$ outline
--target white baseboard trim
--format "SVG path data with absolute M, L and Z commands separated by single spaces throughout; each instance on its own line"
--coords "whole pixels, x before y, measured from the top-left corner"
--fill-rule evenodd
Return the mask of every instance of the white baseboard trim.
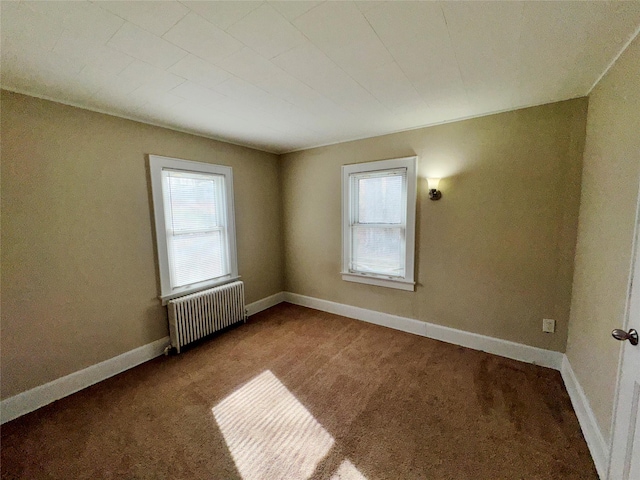
M 422 336 L 513 359 L 554 369 L 560 370 L 562 365 L 563 353 L 530 346 L 510 341 L 499 339 L 452 328 L 425 322 L 410 318 L 393 315 L 288 292 L 284 292 L 284 301 L 294 304 L 344 316 Z
M 609 447 L 602 434 L 586 396 L 575 375 L 565 354 L 504 340 L 411 319 L 329 301 L 288 292 L 284 292 L 284 301 L 295 304 L 411 333 L 521 361 L 559 370 L 563 379 L 581 428 L 600 478 L 606 480 L 609 464 Z
M 245 306 L 250 316 L 281 303 L 285 302 L 356 319 L 410 333 L 521 361 L 555 369 L 560 371 L 600 478 L 605 480 L 609 464 L 609 449 L 596 420 L 587 398 L 566 356 L 561 353 L 420 321 L 415 319 L 393 315 L 288 292 L 280 292 Z M 0 425 L 7 422 L 161 355 L 170 341 L 169 336 L 153 342 L 14 396 L 0 402 Z
M 0 402 L 0 423 L 5 423 L 67 396 L 154 358 L 162 354 L 165 348 L 169 343 L 169 337 L 165 337 L 94 365 L 8 398 Z
M 170 341 L 169 336 L 94 365 L 8 398 L 0 402 L 0 424 L 5 423 L 99 382 L 161 355 Z M 278 304 L 284 301 L 284 293 L 280 292 L 245 306 L 249 316 Z
M 248 316 L 251 316 L 278 304 L 284 301 L 284 292 L 278 292 L 278 293 L 246 305 L 246 309 Z
M 608 443 L 606 442 L 598 424 L 589 402 L 572 368 L 566 354 L 563 359 L 561 370 L 561 374 L 584 436 L 597 470 L 599 477 L 603 480 L 607 478 L 610 456 Z

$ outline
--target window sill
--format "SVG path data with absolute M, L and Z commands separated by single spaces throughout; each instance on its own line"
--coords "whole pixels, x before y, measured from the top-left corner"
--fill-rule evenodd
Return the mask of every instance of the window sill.
M 353 273 L 342 272 L 341 275 L 343 280 L 347 281 L 372 285 L 409 291 L 415 291 L 415 282 L 397 279 L 397 280 Z
M 191 287 L 178 292 L 169 293 L 169 294 L 160 296 L 161 302 L 162 300 L 162 305 L 166 305 L 172 299 L 184 296 L 226 284 L 240 279 L 242 277 L 238 276 L 233 277 L 231 276 L 227 276 L 210 282 L 198 284 Z

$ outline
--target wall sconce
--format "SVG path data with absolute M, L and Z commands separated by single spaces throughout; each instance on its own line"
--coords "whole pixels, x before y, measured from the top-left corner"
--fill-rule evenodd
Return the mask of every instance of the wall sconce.
M 429 191 L 429 197 L 430 199 L 435 201 L 440 199 L 442 195 L 440 191 L 438 189 L 439 183 L 441 179 L 439 178 L 427 178 Z

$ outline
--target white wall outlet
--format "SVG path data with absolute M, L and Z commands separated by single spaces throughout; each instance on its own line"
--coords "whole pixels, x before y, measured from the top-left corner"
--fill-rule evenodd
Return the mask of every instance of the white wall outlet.
M 542 328 L 543 332 L 552 333 L 556 332 L 555 331 L 555 320 L 551 319 L 543 319 L 543 326 Z

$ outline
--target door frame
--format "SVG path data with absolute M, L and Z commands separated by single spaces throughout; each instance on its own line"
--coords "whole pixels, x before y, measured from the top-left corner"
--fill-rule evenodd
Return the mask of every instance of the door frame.
M 631 348 L 630 344 L 624 342 L 621 346 L 619 355 L 614 402 L 614 406 L 611 423 L 611 432 L 609 444 L 609 456 L 607 468 L 607 480 L 612 480 L 612 467 L 614 464 L 614 453 L 616 458 L 623 454 L 614 451 L 614 449 L 620 441 L 621 436 L 627 437 L 628 430 L 623 428 L 628 425 L 625 423 L 618 425 L 618 417 L 622 418 L 622 415 L 628 416 L 628 413 L 620 410 L 625 409 L 620 394 L 622 386 L 622 370 L 624 359 L 624 355 L 627 348 Z M 626 300 L 625 305 L 625 311 L 621 328 L 625 330 L 629 329 L 631 306 L 631 299 L 633 294 L 640 296 L 640 276 L 634 278 L 637 263 L 640 263 L 640 184 L 636 202 L 635 220 L 630 267 L 628 279 Z M 634 292 L 632 288 L 634 281 L 638 288 Z

